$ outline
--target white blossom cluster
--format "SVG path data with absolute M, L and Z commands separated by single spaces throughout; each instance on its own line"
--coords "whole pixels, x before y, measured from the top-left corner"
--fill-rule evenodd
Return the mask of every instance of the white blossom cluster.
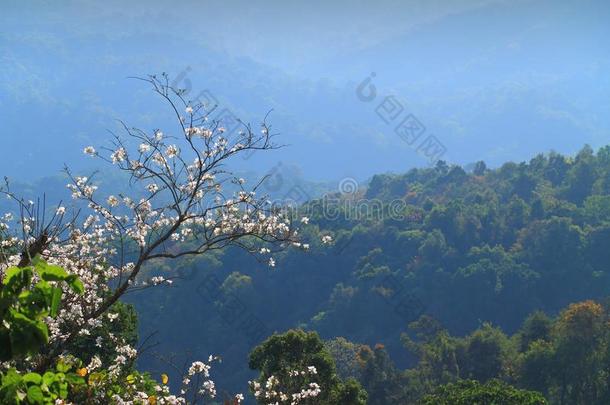
M 282 381 L 276 376 L 272 375 L 266 380 L 264 385 L 256 381 L 250 381 L 249 384 L 256 399 L 260 402 L 269 405 L 296 405 L 304 403 L 310 398 L 314 398 L 320 395 L 321 389 L 318 383 L 310 380 L 317 375 L 317 371 L 314 366 L 310 366 L 305 370 L 292 370 L 288 372 L 288 376 Z
M 215 385 L 210 376 L 211 365 L 200 361 L 197 361 L 192 363 L 183 379 L 180 395 L 171 395 L 167 385 L 155 385 L 155 395 L 150 395 L 144 392 L 138 390 L 138 382 L 135 378 L 133 382 L 127 389 L 131 388 L 128 394 L 123 396 L 119 395 L 112 396 L 113 404 L 122 405 L 149 405 L 152 403 L 174 405 L 183 405 L 207 399 L 214 399 L 216 395 Z M 233 398 L 237 403 L 241 403 L 244 399 L 243 394 L 238 394 Z M 209 356 L 208 363 L 215 361 L 217 357 Z

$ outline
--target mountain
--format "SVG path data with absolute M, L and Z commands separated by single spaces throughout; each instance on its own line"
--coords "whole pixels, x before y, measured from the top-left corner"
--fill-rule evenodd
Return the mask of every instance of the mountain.
M 20 159 L 0 159 L 0 173 L 33 179 L 60 169 L 64 162 L 87 169 L 80 152 L 85 145 L 108 145 L 109 131 L 120 132 L 117 118 L 144 129 L 165 128 L 168 133 L 176 131 L 166 107 L 141 82 L 126 78 L 168 72 L 177 86 L 189 88 L 188 97 L 213 102 L 256 127 L 266 115 L 286 148 L 281 152 L 237 162 L 236 170 L 266 172 L 280 162 L 298 166 L 312 180 L 327 181 L 348 177 L 363 180 L 379 172 L 400 172 L 430 164 L 420 147 L 424 136 L 433 135 L 445 147 L 444 160 L 463 165 L 484 159 L 492 168 L 507 160 L 521 160 L 548 147 L 548 137 L 552 137 L 555 151 L 574 154 L 584 142 L 598 148 L 606 143 L 610 105 L 607 100 L 609 55 L 607 18 L 610 10 L 604 2 L 488 2 L 435 6 L 410 7 L 399 2 L 388 2 L 386 10 L 356 5 L 348 15 L 368 30 L 366 35 L 346 26 L 345 39 L 327 15 L 324 26 L 295 29 L 265 46 L 262 41 L 274 34 L 274 27 L 260 27 L 242 14 L 219 12 L 213 4 L 193 6 L 189 16 L 176 9 L 157 8 L 146 11 L 117 4 L 104 10 L 86 1 L 74 9 L 42 6 L 35 19 L 27 19 L 23 6 L 12 5 L 0 19 L 4 29 L 0 36 L 0 129 L 6 150 Z M 394 128 L 411 113 L 427 132 L 413 145 L 403 141 Z M 249 10 L 256 16 L 281 16 L 285 24 L 298 18 L 290 8 L 252 10 L 240 2 L 236 9 Z M 361 102 L 356 89 L 373 71 L 377 97 L 373 102 Z M 402 113 L 386 124 L 380 105 L 388 96 L 394 96 Z M 231 22 L 216 31 L 196 22 L 197 12 L 217 16 L 219 23 Z M 243 40 L 243 33 L 250 29 L 262 34 Z M 394 22 L 404 20 L 404 25 L 383 26 L 384 19 Z M 324 51 L 312 45 L 322 41 L 329 47 Z

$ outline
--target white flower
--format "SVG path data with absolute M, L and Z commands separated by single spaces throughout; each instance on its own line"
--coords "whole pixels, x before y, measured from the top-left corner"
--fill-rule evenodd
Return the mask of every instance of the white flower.
M 154 162 L 158 165 L 161 166 L 165 166 L 166 161 L 164 157 L 158 152 L 153 155 L 152 160 Z
M 59 216 L 61 216 L 65 214 L 66 210 L 66 208 L 62 206 L 61 206 L 57 208 L 56 213 Z
M 93 156 L 96 154 L 96 150 L 91 146 L 88 146 L 84 148 L 83 152 L 88 155 Z
M 101 360 L 100 359 L 96 354 L 91 360 L 88 366 L 86 367 L 89 372 L 90 372 L 99 368 L 102 364 Z
M 151 280 L 152 285 L 159 285 L 164 283 L 170 285 L 172 284 L 172 280 L 168 280 L 161 276 L 154 276 L 156 277 L 152 277 Z
M 118 198 L 112 195 L 108 197 L 107 202 L 109 206 L 114 207 L 118 206 L 119 202 L 120 202 Z
M 152 193 L 156 193 L 159 189 L 158 185 L 153 183 L 151 183 L 146 187 L 149 192 Z
M 124 161 L 126 158 L 126 154 L 127 156 L 126 150 L 122 147 L 120 147 L 114 152 L 110 155 L 113 164 L 119 163 Z
M 203 375 L 207 377 L 209 375 L 209 371 L 211 367 L 200 361 L 194 361 L 188 371 L 188 376 L 192 376 L 197 373 L 203 373 Z
M 301 223 L 306 224 L 310 223 L 309 222 L 309 218 L 308 217 L 304 217 L 301 219 Z
M 160 130 L 156 130 L 154 136 L 155 134 L 155 140 L 160 141 L 163 139 L 163 132 L 160 131 Z
M 170 159 L 175 157 L 179 154 L 179 150 L 177 146 L 175 145 L 169 145 L 166 149 L 165 153 L 168 158 L 170 158 Z
M 323 244 L 330 244 L 332 241 L 332 237 L 328 235 L 324 235 L 326 236 L 322 236 L 321 240 Z
M 268 262 L 268 265 L 271 267 L 275 267 L 275 260 L 272 258 L 270 258 Z
M 190 106 L 189 106 L 185 109 L 186 113 L 191 114 L 193 113 L 193 108 Z
M 141 154 L 148 152 L 151 148 L 151 146 L 149 144 L 143 143 L 141 144 L 140 144 L 138 149 Z

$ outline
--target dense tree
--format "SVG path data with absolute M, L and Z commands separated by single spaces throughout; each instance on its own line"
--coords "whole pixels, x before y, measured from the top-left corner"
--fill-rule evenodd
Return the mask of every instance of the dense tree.
M 519 349 L 523 352 L 527 351 L 531 343 L 542 340 L 543 341 L 549 341 L 551 332 L 552 320 L 544 313 L 540 311 L 536 311 L 528 316 L 523 323 L 523 324 L 517 335 L 519 339 Z
M 276 403 L 287 404 L 291 403 L 293 394 L 298 395 L 304 392 L 312 398 L 313 403 L 320 403 L 354 405 L 365 405 L 367 394 L 355 380 L 351 379 L 343 383 L 338 376 L 333 358 L 317 333 L 300 330 L 291 330 L 281 335 L 276 334 L 270 337 L 252 351 L 249 360 L 250 369 L 259 370 L 260 374 L 252 389 L 260 403 Z M 266 397 L 261 387 L 269 387 L 270 382 L 275 394 Z M 306 377 L 301 381 L 294 381 L 292 377 L 294 373 L 305 373 Z M 315 395 L 308 393 L 311 387 L 317 387 L 318 391 Z M 279 381 L 275 386 L 273 381 Z
M 407 388 L 406 379 L 402 372 L 397 369 L 388 354 L 383 345 L 376 345 L 373 350 L 369 350 L 362 354 L 363 359 L 366 363 L 361 378 L 362 384 L 368 395 L 368 405 L 385 405 L 401 403 L 408 403 L 410 398 Z
M 484 384 L 471 380 L 463 380 L 458 382 L 442 386 L 433 394 L 426 396 L 421 403 L 424 405 L 544 405 L 548 403 L 539 393 L 517 389 L 499 380 L 493 380 Z

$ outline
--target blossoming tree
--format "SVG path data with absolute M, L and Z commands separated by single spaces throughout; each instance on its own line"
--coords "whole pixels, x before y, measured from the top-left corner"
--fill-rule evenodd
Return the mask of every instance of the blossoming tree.
M 123 378 L 127 365 L 132 364 L 138 352 L 122 338 L 112 334 L 103 338 L 96 333 L 105 322 L 118 316 L 114 311 L 119 300 L 128 291 L 146 286 L 171 283 L 172 277 L 141 280 L 142 269 L 155 261 L 202 254 L 231 246 L 242 248 L 274 266 L 272 253 L 287 246 L 304 247 L 297 241 L 297 231 L 287 214 L 273 209 L 265 197 L 256 195 L 258 184 L 247 190 L 244 179 L 235 178 L 227 169 L 227 163 L 243 154 L 277 148 L 267 123 L 263 122 L 259 131 L 242 122 L 239 130 L 228 133 L 222 122 L 212 119 L 213 108 L 186 99 L 184 91 L 171 87 L 167 75 L 142 78 L 166 102 L 175 118 L 175 126 L 164 132 L 159 129 L 148 132 L 122 124 L 123 135 L 115 135 L 110 147 L 85 147 L 84 152 L 109 164 L 125 174 L 124 193 L 106 194 L 96 186 L 95 177 L 78 176 L 66 167 L 70 182 L 68 186 L 75 201 L 71 210 L 61 205 L 54 209 L 50 219 L 45 219 L 45 204 L 21 200 L 7 185 L 0 190 L 19 205 L 16 213 L 5 215 L 0 223 L 0 274 L 4 279 L 8 268 L 30 266 L 37 256 L 64 269 L 83 283 L 82 295 L 66 289 L 56 315 L 45 319 L 49 329 L 48 343 L 36 354 L 29 355 L 25 360 L 2 363 L 2 369 L 17 365 L 25 372 L 33 370 L 43 371 L 70 355 L 79 357 L 70 350 L 75 340 L 83 336 L 97 336 L 95 345 L 114 352 L 110 364 L 103 364 L 98 355 L 82 360 L 87 374 L 103 369 L 105 378 Z M 209 376 L 209 364 L 195 363 L 189 370 L 180 396 L 171 396 L 165 387 L 156 385 L 154 401 L 161 403 L 184 403 L 189 389 L 197 395 L 213 395 L 215 391 Z M 148 394 L 137 389 L 137 383 L 132 375 L 132 389 L 113 395 L 113 401 L 153 401 Z M 191 376 L 203 375 L 197 387 L 192 387 Z

